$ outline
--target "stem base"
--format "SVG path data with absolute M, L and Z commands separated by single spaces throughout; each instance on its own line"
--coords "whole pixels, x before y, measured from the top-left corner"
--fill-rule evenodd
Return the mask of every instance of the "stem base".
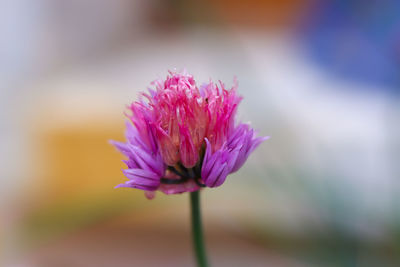
M 197 267 L 206 267 L 208 266 L 204 243 L 202 225 L 201 217 L 200 202 L 200 190 L 190 193 L 191 211 L 192 232 L 193 242 L 194 249 L 197 261 Z

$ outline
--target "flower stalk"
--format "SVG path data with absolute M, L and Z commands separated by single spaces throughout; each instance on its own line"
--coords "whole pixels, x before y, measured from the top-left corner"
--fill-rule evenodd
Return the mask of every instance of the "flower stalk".
M 205 248 L 203 234 L 201 217 L 200 200 L 200 190 L 190 193 L 191 211 L 192 233 L 193 242 L 193 246 L 197 262 L 197 267 L 206 267 L 208 266 Z

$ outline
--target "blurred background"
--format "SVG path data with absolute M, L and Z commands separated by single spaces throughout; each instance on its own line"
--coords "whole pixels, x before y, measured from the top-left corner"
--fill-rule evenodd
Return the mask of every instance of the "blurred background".
M 212 79 L 232 85 L 234 75 L 238 77 L 240 94 L 244 96 L 239 112 L 239 120 L 248 121 L 263 134 L 273 137 L 260 146 L 240 171 L 230 176 L 222 187 L 203 191 L 202 204 L 208 252 L 212 266 L 400 266 L 400 2 L 395 0 L 370 1 L 352 0 L 307 1 L 295 0 L 271 1 L 201 0 L 2 0 L 0 7 L 0 266 L 194 266 L 190 235 L 188 195 L 166 196 L 159 192 L 152 202 L 145 198 L 142 191 L 112 188 L 123 181 L 121 155 L 107 143 L 109 139 L 124 140 L 124 110 L 155 78 L 165 78 L 168 69 L 187 69 L 199 83 Z

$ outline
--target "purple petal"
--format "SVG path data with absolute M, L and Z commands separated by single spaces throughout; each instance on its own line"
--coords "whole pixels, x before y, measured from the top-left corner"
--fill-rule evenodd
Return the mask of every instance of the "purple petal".
M 129 147 L 128 149 L 128 144 L 112 140 L 109 140 L 109 143 L 112 145 L 123 154 L 124 154 L 124 155 L 129 157 L 131 154 Z
M 148 180 L 152 180 L 158 182 L 160 181 L 160 176 L 159 176 L 155 173 L 151 171 L 143 170 L 145 169 L 141 169 L 137 168 L 139 169 L 129 169 L 123 170 L 123 172 L 127 178 L 133 180 L 139 178 L 147 179 Z
M 139 147 L 133 145 L 129 145 L 130 150 L 131 148 L 132 156 L 141 168 L 146 170 L 150 170 L 156 173 L 160 176 L 162 176 L 164 171 L 164 164 L 161 157 L 158 157 L 150 154 L 146 151 L 142 149 Z
M 203 180 L 205 184 L 209 187 L 215 187 L 218 180 L 223 180 L 219 185 L 226 179 L 226 174 L 225 177 L 219 177 L 222 176 L 220 175 L 225 173 L 225 171 L 224 171 L 227 165 L 227 163 L 220 164 L 219 162 L 216 162 L 210 173 L 207 177 L 202 177 Z
M 221 185 L 225 181 L 227 176 L 229 173 L 233 163 L 238 154 L 238 151 L 231 151 L 225 146 L 223 146 L 213 154 L 210 156 L 211 147 L 208 142 L 207 152 L 206 150 L 207 157 L 204 158 L 203 163 L 201 174 L 202 179 L 207 187 L 216 187 Z
M 240 151 L 240 150 L 242 146 L 239 146 L 239 147 L 233 150 L 229 153 L 228 165 L 227 168 L 229 171 L 230 174 L 238 158 Z
M 229 169 L 228 165 L 226 165 L 223 169 L 222 171 L 215 181 L 212 187 L 217 187 L 223 184 L 225 181 L 230 170 Z
M 201 172 L 201 175 L 204 179 L 204 177 L 208 177 L 209 174 L 214 165 L 217 158 L 217 155 L 211 155 L 211 145 L 207 138 L 205 140 L 207 145 L 206 150 L 206 152 L 203 160 L 203 164 Z
M 160 177 L 156 174 L 152 172 L 140 169 L 126 169 L 128 170 L 123 170 L 124 175 L 129 179 L 131 180 L 129 181 L 128 181 L 123 184 L 118 185 L 117 187 L 126 187 L 137 188 L 145 190 L 153 190 L 157 189 L 160 184 Z
M 249 150 L 249 153 L 253 152 L 261 143 L 271 138 L 269 137 L 271 136 L 266 136 L 264 137 L 259 137 L 253 140 L 252 144 Z
M 204 157 L 204 161 L 208 161 L 211 155 L 211 145 L 208 139 L 206 138 L 204 139 L 206 143 L 206 151 Z
M 122 160 L 127 166 L 129 169 L 132 169 L 140 167 L 138 165 L 134 160 L 130 159 L 128 160 Z
M 270 138 L 268 137 L 255 137 L 255 133 L 253 129 L 249 128 L 248 127 L 244 133 L 243 133 L 241 137 L 236 137 L 237 139 L 241 139 L 242 146 L 239 151 L 239 153 L 235 162 L 230 172 L 231 173 L 235 172 L 241 168 L 251 153 L 264 141 Z M 231 142 L 232 144 L 235 142 Z
M 158 188 L 157 187 L 145 186 L 134 184 L 129 184 L 127 183 L 131 181 L 127 181 L 126 183 L 120 184 L 114 187 L 115 188 L 134 188 L 143 190 L 148 191 L 154 191 Z
M 127 120 L 125 123 L 126 127 L 125 135 L 127 140 L 129 141 L 129 143 L 135 144 L 141 141 L 141 140 L 139 141 L 137 137 L 140 136 L 136 128 L 131 122 Z
M 246 124 L 239 124 L 241 125 L 237 126 L 230 137 L 227 145 L 229 146 L 227 147 L 233 147 L 237 145 L 237 143 L 240 139 L 241 136 L 242 138 L 243 133 L 248 129 L 248 125 Z

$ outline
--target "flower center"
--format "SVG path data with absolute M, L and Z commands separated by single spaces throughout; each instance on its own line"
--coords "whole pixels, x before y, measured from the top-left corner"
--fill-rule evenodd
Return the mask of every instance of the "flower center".
M 180 164 L 175 165 L 177 166 L 168 166 L 167 171 L 172 172 L 170 173 L 176 174 L 174 178 L 163 177 L 160 181 L 164 184 L 182 184 L 186 182 L 191 179 L 199 186 L 201 187 L 205 187 L 204 183 L 202 182 L 200 177 L 201 173 L 200 168 L 186 168 L 182 165 Z

